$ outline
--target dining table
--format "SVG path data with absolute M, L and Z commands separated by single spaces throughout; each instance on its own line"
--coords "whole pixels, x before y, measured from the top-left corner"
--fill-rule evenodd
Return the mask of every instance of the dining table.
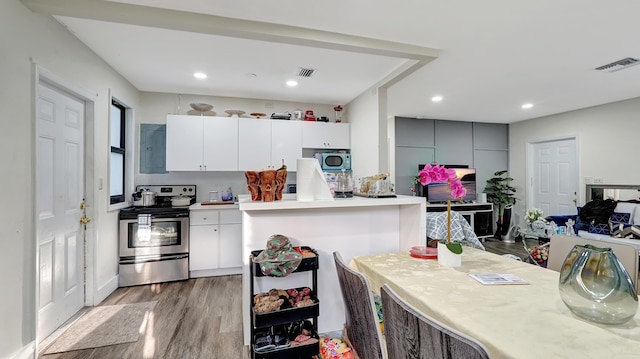
M 403 299 L 418 310 L 451 327 L 478 340 L 488 348 L 492 358 L 596 358 L 601 359 L 640 358 L 640 314 L 636 314 L 630 321 L 619 325 L 607 325 L 594 323 L 575 316 L 565 305 L 560 297 L 558 284 L 559 276 L 558 272 L 474 248 L 464 247 L 461 267 L 449 267 L 441 265 L 434 258 L 415 258 L 407 251 L 353 257 L 349 265 L 366 276 L 373 291 L 379 294 L 382 285 L 387 284 Z M 469 274 L 508 274 L 524 280 L 526 284 L 509 284 L 493 285 L 483 284 Z

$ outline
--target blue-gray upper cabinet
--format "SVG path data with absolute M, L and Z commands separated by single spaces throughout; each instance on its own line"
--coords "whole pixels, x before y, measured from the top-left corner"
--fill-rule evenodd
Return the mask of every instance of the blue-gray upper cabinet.
M 426 119 L 421 119 L 401 117 L 396 117 L 395 124 L 395 130 L 396 146 L 407 147 L 435 147 L 435 141 L 434 120 Z
M 436 161 L 441 164 L 446 165 L 467 165 L 473 168 L 473 123 L 469 122 L 455 121 L 448 121 L 438 120 L 435 124 L 436 154 Z
M 149 174 L 153 174 L 166 173 L 166 125 L 158 124 L 140 124 L 140 157 L 139 161 L 140 173 Z

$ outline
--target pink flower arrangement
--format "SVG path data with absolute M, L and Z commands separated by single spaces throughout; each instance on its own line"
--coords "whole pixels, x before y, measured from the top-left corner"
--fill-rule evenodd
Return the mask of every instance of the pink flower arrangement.
M 455 198 L 463 199 L 467 192 L 463 186 L 454 169 L 449 169 L 436 163 L 436 165 L 426 164 L 424 168 L 418 172 L 419 181 L 422 185 L 426 185 L 432 182 L 448 182 L 451 195 Z

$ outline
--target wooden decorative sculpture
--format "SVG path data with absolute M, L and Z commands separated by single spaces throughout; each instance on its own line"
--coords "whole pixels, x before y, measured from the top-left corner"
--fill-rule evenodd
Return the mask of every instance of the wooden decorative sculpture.
M 265 202 L 271 202 L 275 200 L 276 184 L 276 170 L 264 170 L 259 172 L 260 185 L 259 185 L 262 196 L 262 200 Z
M 260 185 L 260 178 L 257 172 L 253 171 L 246 171 L 245 174 L 246 179 L 252 202 L 253 201 L 258 201 L 262 199 L 262 197 L 259 185 Z

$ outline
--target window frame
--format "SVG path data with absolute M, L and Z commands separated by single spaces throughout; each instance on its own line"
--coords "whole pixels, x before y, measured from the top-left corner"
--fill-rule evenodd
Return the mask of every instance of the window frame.
M 110 199 L 110 205 L 126 202 L 125 198 L 127 170 L 126 172 L 127 164 L 127 143 L 126 139 L 127 131 L 127 120 L 126 122 L 127 114 L 127 107 L 112 97 L 111 101 L 111 105 L 117 107 L 120 111 L 120 147 L 111 146 L 111 141 L 109 141 L 110 149 L 110 153 L 116 153 L 122 156 L 122 184 L 123 194 L 113 195 L 109 193 Z M 110 162 L 109 178 L 111 178 L 111 164 Z M 109 121 L 111 126 L 111 116 L 109 116 Z

